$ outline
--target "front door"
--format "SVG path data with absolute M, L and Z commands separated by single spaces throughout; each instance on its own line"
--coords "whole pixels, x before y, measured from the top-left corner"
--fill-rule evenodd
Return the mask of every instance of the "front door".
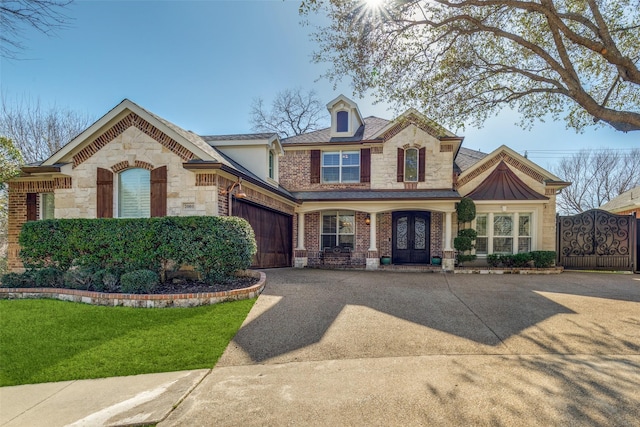
M 393 226 L 392 241 L 393 249 L 392 256 L 394 264 L 408 264 L 412 263 L 423 264 L 428 264 L 430 257 L 430 213 L 417 211 L 404 211 L 400 212 L 394 212 L 392 216 L 392 228 Z

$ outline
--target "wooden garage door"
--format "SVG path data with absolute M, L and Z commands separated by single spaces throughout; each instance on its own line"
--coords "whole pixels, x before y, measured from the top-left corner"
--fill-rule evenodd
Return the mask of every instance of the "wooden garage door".
M 257 244 L 257 250 L 252 267 L 256 268 L 289 267 L 293 264 L 291 263 L 292 251 L 292 217 L 288 215 L 256 205 L 252 203 L 234 198 L 232 207 L 233 215 L 246 219 L 250 224 L 254 230 Z

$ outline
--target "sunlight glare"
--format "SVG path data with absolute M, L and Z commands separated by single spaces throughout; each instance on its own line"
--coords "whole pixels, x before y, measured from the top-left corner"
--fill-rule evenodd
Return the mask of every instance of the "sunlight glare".
M 365 0 L 365 2 L 368 8 L 373 9 L 377 9 L 381 7 L 384 2 L 384 0 Z

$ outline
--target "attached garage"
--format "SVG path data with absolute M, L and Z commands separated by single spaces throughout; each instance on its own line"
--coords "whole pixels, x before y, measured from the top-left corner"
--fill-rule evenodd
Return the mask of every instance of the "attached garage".
M 250 224 L 254 230 L 257 244 L 257 250 L 252 267 L 258 268 L 288 267 L 292 266 L 292 216 L 243 200 L 233 198 L 232 209 L 233 215 L 246 219 Z

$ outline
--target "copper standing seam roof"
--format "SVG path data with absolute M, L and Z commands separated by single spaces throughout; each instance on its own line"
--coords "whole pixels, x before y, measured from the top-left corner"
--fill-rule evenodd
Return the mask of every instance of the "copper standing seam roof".
M 475 200 L 549 200 L 547 197 L 536 192 L 528 186 L 508 167 L 504 161 L 501 161 L 491 174 L 473 191 L 465 196 Z

